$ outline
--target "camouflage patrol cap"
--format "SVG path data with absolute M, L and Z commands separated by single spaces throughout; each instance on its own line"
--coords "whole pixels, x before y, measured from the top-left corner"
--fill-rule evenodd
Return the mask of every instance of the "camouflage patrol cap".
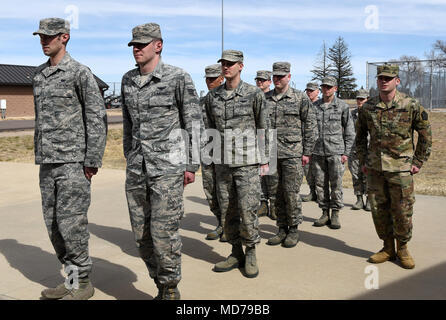
M 325 85 L 330 86 L 332 87 L 337 86 L 337 82 L 336 78 L 329 76 L 327 76 L 323 78 L 322 81 L 321 85 Z
M 263 70 L 259 70 L 258 72 L 257 70 L 257 76 L 256 74 L 255 80 L 259 79 L 266 80 L 271 80 L 272 71 Z
M 319 85 L 315 82 L 310 82 L 306 84 L 306 89 L 304 90 L 313 90 L 311 91 L 317 90 L 319 89 Z
M 131 46 L 135 44 L 147 44 L 156 39 L 162 39 L 160 27 L 158 24 L 154 23 L 148 23 L 146 24 L 138 25 L 132 29 L 132 34 L 133 38 L 128 44 L 128 46 Z
M 272 73 L 274 76 L 277 75 L 281 76 L 286 75 L 290 73 L 290 69 L 291 65 L 289 62 L 275 62 L 273 65 L 273 71 Z
M 398 77 L 399 70 L 399 66 L 394 64 L 394 65 L 385 64 L 377 67 L 377 76 L 381 76 Z
M 243 63 L 243 52 L 236 50 L 224 50 L 222 53 L 221 59 L 218 60 L 219 64 L 222 60 L 224 60 L 232 62 L 239 62 Z
M 367 99 L 369 96 L 369 91 L 365 89 L 359 89 L 356 94 L 356 98 L 360 98 Z
M 219 77 L 221 74 L 221 65 L 219 64 L 212 64 L 214 65 L 210 65 L 205 68 L 205 78 L 210 78 Z
M 70 34 L 70 25 L 69 21 L 59 18 L 46 18 L 39 21 L 39 29 L 35 32 L 33 32 L 33 35 L 40 34 L 51 36 L 52 36 L 63 33 L 64 34 Z

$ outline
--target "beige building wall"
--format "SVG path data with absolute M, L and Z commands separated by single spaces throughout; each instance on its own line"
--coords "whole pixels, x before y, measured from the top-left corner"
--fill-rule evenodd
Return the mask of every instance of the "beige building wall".
M 34 117 L 34 108 L 33 91 L 32 86 L 0 86 L 0 99 L 5 99 L 7 102 L 7 109 L 6 113 L 7 119 L 13 117 Z

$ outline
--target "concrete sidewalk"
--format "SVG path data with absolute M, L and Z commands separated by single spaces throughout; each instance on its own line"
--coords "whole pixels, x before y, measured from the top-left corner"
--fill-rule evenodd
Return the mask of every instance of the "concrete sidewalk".
M 382 247 L 381 241 L 377 238 L 370 213 L 350 210 L 355 199 L 352 190 L 344 190 L 345 207 L 340 216 L 342 228 L 338 230 L 312 227 L 312 222 L 322 214 L 315 203 L 303 203 L 304 223 L 299 227 L 301 239 L 296 248 L 270 247 L 265 244 L 267 239 L 277 232 L 275 222 L 266 217 L 260 218 L 260 234 L 262 241 L 256 251 L 261 274 L 255 279 L 245 278 L 238 269 L 225 273 L 212 272 L 213 265 L 230 254 L 230 244 L 204 240 L 206 233 L 215 227 L 216 221 L 209 210 L 202 190 L 201 177 L 197 177 L 197 181 L 185 189 L 185 215 L 180 226 L 183 241 L 182 272 L 183 278 L 179 286 L 183 299 L 199 300 L 244 299 L 446 299 L 446 197 L 416 196 L 413 239 L 410 243 L 410 250 L 416 260 L 416 268 L 412 270 L 402 269 L 396 261 L 377 265 L 367 263 L 367 258 Z M 2 162 L 0 169 L 0 299 L 39 299 L 41 290 L 48 286 L 54 286 L 63 281 L 60 265 L 54 253 L 43 222 L 38 181 L 38 165 Z M 104 169 L 92 181 L 92 201 L 89 213 L 90 253 L 94 263 L 92 278 L 96 293 L 93 299 L 150 299 L 157 294 L 157 290 L 136 250 L 130 226 L 124 190 L 125 171 Z M 377 270 L 379 289 L 367 289 L 372 270 Z M 307 193 L 309 188 L 305 184 L 300 193 Z M 367 266 L 377 267 L 368 271 Z

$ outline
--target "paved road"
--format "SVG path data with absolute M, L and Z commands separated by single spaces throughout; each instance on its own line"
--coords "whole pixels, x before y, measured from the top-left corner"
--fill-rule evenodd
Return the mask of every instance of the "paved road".
M 444 212 L 446 197 L 416 196 L 413 240 L 409 245 L 417 265 L 413 270 L 402 269 L 398 262 L 389 262 L 379 265 L 370 265 L 366 260 L 373 253 L 380 249 L 382 244 L 378 239 L 369 212 L 350 210 L 355 198 L 351 189 L 344 189 L 345 208 L 340 213 L 342 229 L 316 228 L 311 225 L 322 213 L 314 202 L 303 203 L 304 222 L 299 226 L 301 240 L 295 248 L 287 249 L 280 246 L 272 247 L 264 243 L 278 231 L 275 223 L 267 217 L 261 217 L 259 222 L 261 242 L 257 247 L 257 255 L 260 271 L 259 277 L 252 279 L 245 278 L 239 269 L 224 273 L 212 272 L 213 265 L 230 254 L 230 246 L 226 243 L 205 240 L 206 233 L 215 228 L 216 220 L 208 209 L 202 188 L 200 176 L 197 181 L 185 189 L 185 215 L 181 222 L 182 252 L 182 280 L 179 286 L 183 298 L 195 300 L 216 300 L 347 299 L 446 299 L 446 216 Z M 62 281 L 61 268 L 49 240 L 42 216 L 40 194 L 38 184 L 38 165 L 0 162 L 0 284 L 0 299 L 39 299 L 42 288 L 56 285 Z M 101 169 L 92 184 L 92 203 L 89 211 L 90 253 L 94 263 L 92 281 L 96 289 L 94 299 L 151 299 L 157 294 L 157 290 L 138 254 L 131 230 L 124 190 L 125 170 Z M 308 189 L 305 184 L 301 193 L 307 193 Z M 377 284 L 379 289 L 372 289 L 370 284 Z
M 2 120 L 4 121 L 0 121 L 0 132 L 11 131 L 18 131 L 25 130 L 34 129 L 34 125 L 35 121 L 33 120 Z M 107 116 L 108 124 L 111 124 L 122 123 L 122 116 L 118 115 Z

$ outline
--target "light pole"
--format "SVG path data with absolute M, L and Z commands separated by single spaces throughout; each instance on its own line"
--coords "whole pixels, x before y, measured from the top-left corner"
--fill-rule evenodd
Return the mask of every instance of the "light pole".
M 222 37 L 221 39 L 222 43 L 222 53 L 224 50 L 224 0 L 222 0 L 221 3 L 221 21 Z

